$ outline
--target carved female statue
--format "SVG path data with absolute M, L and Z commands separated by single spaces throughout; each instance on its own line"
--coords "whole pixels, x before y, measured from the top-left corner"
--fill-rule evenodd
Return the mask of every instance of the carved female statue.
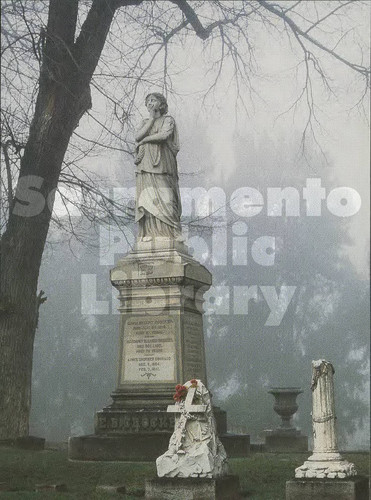
M 165 97 L 159 93 L 152 93 L 146 96 L 145 102 L 150 116 L 143 121 L 135 137 L 137 142 L 136 175 L 136 214 L 135 219 L 139 226 L 138 238 L 144 241 L 149 241 L 157 237 L 165 237 L 173 239 L 181 239 L 181 227 L 180 223 L 181 205 L 178 182 L 178 177 L 176 156 L 179 150 L 179 142 L 177 128 L 174 119 L 167 114 L 168 107 Z

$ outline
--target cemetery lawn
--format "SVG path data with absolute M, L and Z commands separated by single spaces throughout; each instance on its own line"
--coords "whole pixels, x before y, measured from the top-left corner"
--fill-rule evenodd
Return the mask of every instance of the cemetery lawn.
M 43 451 L 22 450 L 14 448 L 0 447 L 0 499 L 88 499 L 122 498 L 126 500 L 134 500 L 144 497 L 144 483 L 146 478 L 151 478 L 155 476 L 155 463 L 91 462 L 68 462 L 66 450 L 47 449 Z M 243 498 L 254 500 L 285 500 L 285 482 L 293 477 L 295 467 L 301 465 L 311 452 L 307 453 L 287 454 L 253 453 L 247 458 L 241 459 L 230 459 L 231 472 L 239 476 Z M 345 453 L 343 457 L 355 463 L 359 474 L 368 475 L 369 465 L 369 455 L 365 453 Z M 122 485 L 126 485 L 127 495 L 96 493 L 96 485 Z M 34 492 L 35 484 L 51 484 L 64 483 L 67 487 L 68 492 Z

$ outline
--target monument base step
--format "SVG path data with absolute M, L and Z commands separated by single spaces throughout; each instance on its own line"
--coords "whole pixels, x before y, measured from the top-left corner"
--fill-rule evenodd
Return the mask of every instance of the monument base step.
M 113 405 L 96 412 L 95 419 L 95 435 L 100 435 L 105 436 L 109 435 L 136 434 L 136 435 L 150 433 L 172 433 L 174 430 L 174 414 L 167 412 L 167 404 L 165 407 L 139 408 L 122 408 Z M 222 435 L 227 433 L 227 421 L 226 412 L 218 407 L 213 406 L 213 409 L 218 431 Z M 169 400 L 168 404 L 173 404 L 173 401 Z
M 173 499 L 180 500 L 240 500 L 240 489 L 238 476 L 225 476 L 220 478 L 157 478 L 150 480 L 146 480 L 145 487 L 145 500 L 169 500 Z
M 158 457 L 167 451 L 172 432 L 153 432 L 155 433 L 137 434 L 125 434 L 112 436 L 94 435 L 90 435 L 75 437 L 70 437 L 68 443 L 68 457 L 70 460 L 93 461 L 153 461 Z M 243 435 L 225 434 L 219 437 L 226 450 L 228 457 L 243 457 L 248 455 L 250 450 L 250 435 Z
M 112 436 L 90 435 L 75 437 L 70 437 L 68 443 L 68 457 L 70 460 L 93 461 L 153 461 L 167 450 L 171 434 L 170 432 L 159 433 L 133 434 L 127 434 Z
M 265 440 L 265 444 L 264 449 L 268 452 L 301 452 L 308 451 L 308 437 L 303 435 L 288 435 L 276 433 L 278 434 L 274 434 L 266 435 Z
M 320 499 L 333 500 L 369 500 L 369 485 L 368 478 L 361 476 L 355 476 L 357 477 L 342 479 L 296 479 L 286 482 L 286 500 L 316 500 Z

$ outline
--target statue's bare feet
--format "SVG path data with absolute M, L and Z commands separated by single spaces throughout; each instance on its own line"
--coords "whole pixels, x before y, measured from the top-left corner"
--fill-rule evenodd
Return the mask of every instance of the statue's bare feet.
M 150 236 L 146 236 L 142 238 L 142 241 L 145 242 L 152 241 L 152 237 Z

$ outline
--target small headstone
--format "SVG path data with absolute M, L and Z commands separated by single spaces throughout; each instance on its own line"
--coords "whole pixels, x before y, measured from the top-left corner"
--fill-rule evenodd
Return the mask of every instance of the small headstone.
M 10 486 L 9 484 L 4 482 L 0 482 L 0 492 L 8 492 L 19 491 L 19 488 Z
M 35 451 L 39 451 L 44 450 L 45 446 L 45 438 L 35 437 L 37 436 L 23 436 L 15 439 L 14 446 L 18 448 L 25 449 L 27 449 Z
M 36 484 L 35 487 L 35 491 L 38 492 L 49 491 L 66 492 L 67 488 L 66 484 L 62 483 L 57 483 L 59 484 Z
M 118 485 L 114 486 L 110 485 L 97 485 L 95 490 L 99 493 L 112 494 L 124 494 L 126 493 L 126 489 L 125 485 Z

